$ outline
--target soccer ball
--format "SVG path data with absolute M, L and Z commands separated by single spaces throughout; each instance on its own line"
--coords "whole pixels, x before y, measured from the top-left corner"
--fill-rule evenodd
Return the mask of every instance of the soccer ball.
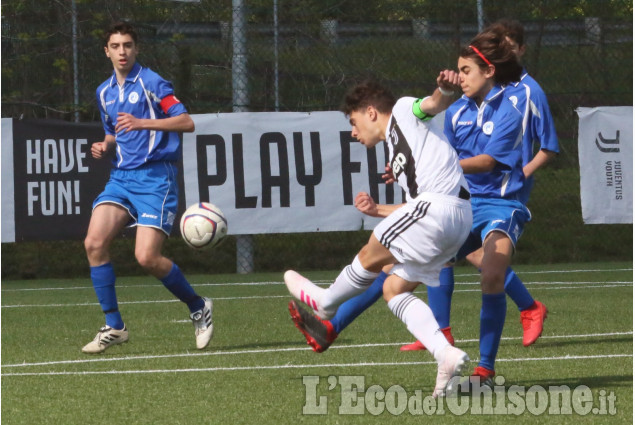
M 201 202 L 188 207 L 182 216 L 180 224 L 180 228 L 182 236 L 187 245 L 193 248 L 198 249 L 210 248 L 216 246 L 223 240 L 227 233 L 227 221 L 221 210 L 212 203 Z

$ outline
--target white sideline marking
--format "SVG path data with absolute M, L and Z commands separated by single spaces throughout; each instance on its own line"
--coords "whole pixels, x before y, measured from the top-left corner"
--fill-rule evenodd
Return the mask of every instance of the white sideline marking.
M 311 347 L 290 347 L 288 348 L 263 349 L 225 351 L 184 353 L 148 356 L 136 356 L 105 358 L 94 358 L 78 360 L 72 360 L 30 363 L 23 363 L 0 365 L 4 368 L 15 367 L 44 366 L 66 364 L 92 363 L 134 360 L 163 359 L 168 358 L 228 355 L 256 354 L 301 351 L 310 351 Z M 599 333 L 572 335 L 565 335 L 543 336 L 540 339 L 567 339 L 616 336 L 623 335 L 633 335 L 632 331 L 625 332 Z M 398 343 L 377 343 L 338 345 L 330 347 L 330 350 L 336 349 L 365 348 L 392 346 L 401 346 L 409 342 L 400 342 Z M 461 340 L 456 340 L 457 343 L 478 342 L 478 339 L 463 339 Z M 503 337 L 502 340 L 519 340 L 523 337 Z
M 212 367 L 208 368 L 168 369 L 109 371 L 47 372 L 34 372 L 2 373 L 2 377 L 11 376 L 48 376 L 71 375 L 99 375 L 138 374 L 189 372 L 241 371 L 279 369 L 313 368 L 336 367 L 357 367 L 380 366 L 399 366 L 422 365 L 436 365 L 436 361 L 427 361 L 423 362 L 383 362 L 377 363 L 373 362 L 357 363 L 331 364 L 310 364 L 294 365 L 290 364 L 263 366 Z M 634 357 L 630 352 L 625 354 L 583 355 L 570 355 L 554 357 L 522 358 L 497 359 L 498 362 L 516 362 L 539 361 L 570 360 L 604 359 L 613 358 L 621 358 Z
M 568 270 L 555 270 L 533 271 L 517 272 L 521 275 L 528 274 L 540 274 L 563 273 L 607 272 L 632 271 L 634 268 L 625 268 L 623 269 L 590 269 Z M 234 282 L 212 283 L 206 283 L 194 284 L 191 286 L 254 286 L 281 285 L 285 284 L 281 281 L 251 282 Z M 1 289 L 2 292 L 44 291 L 49 290 L 78 290 L 93 289 L 91 284 L 86 286 L 62 287 L 30 288 Z M 118 285 L 117 288 L 132 288 L 155 287 L 162 286 L 158 283 L 153 284 L 141 285 Z M 479 276 L 478 272 L 471 274 L 456 274 L 455 277 Z M 315 280 L 314 283 L 322 283 L 327 284 L 332 282 L 332 280 Z M 472 284 L 470 282 L 457 284 Z
M 100 305 L 98 303 L 90 302 L 86 303 L 66 304 L 53 304 L 31 305 L 24 304 L 22 305 L 3 305 L 2 308 L 49 307 L 65 307 L 88 306 Z M 255 296 L 233 297 L 213 297 L 213 301 L 224 300 L 236 300 L 257 299 L 290 298 L 292 295 L 272 295 L 268 296 Z M 135 301 L 119 301 L 118 305 L 142 304 L 165 303 L 175 303 L 181 301 L 177 299 L 172 299 L 168 300 L 157 300 Z
M 573 289 L 604 288 L 633 287 L 633 282 L 615 282 L 615 284 L 597 284 L 593 285 L 579 284 L 569 284 L 566 286 L 559 286 L 549 287 L 547 283 L 543 283 L 541 287 L 531 288 L 534 290 L 550 290 Z M 2 305 L 1 308 L 19 308 L 54 307 L 98 306 L 98 302 L 84 302 L 86 303 L 63 304 L 29 304 L 7 305 Z M 226 300 L 243 300 L 256 299 L 261 300 L 265 299 L 290 298 L 292 295 L 258 295 L 256 296 L 218 297 L 212 297 L 213 301 Z M 172 303 L 181 302 L 177 299 L 172 299 L 168 300 L 156 300 L 134 301 L 118 301 L 119 305 L 143 304 L 166 303 Z M 453 292 L 481 292 L 480 288 L 472 289 L 457 289 Z M 529 281 L 525 284 L 531 284 Z
M 623 284 L 634 283 L 631 281 L 606 281 L 602 282 L 596 281 L 578 281 L 574 282 L 566 281 L 522 281 L 526 285 L 546 285 L 559 284 L 572 285 L 595 284 L 607 284 L 612 283 Z M 248 283 L 216 283 L 192 284 L 193 287 L 200 287 L 235 286 L 267 286 L 282 285 L 285 283 L 279 282 L 252 282 Z M 93 286 L 82 286 L 78 287 L 63 287 L 57 288 L 53 287 L 37 288 L 2 289 L 3 292 L 21 292 L 44 291 L 73 290 L 93 290 Z M 116 289 L 125 288 L 130 288 L 163 287 L 159 284 L 147 285 L 118 285 Z M 479 285 L 478 281 L 472 282 L 455 282 L 455 285 Z M 332 283 L 331 281 L 314 281 L 315 284 L 326 285 Z

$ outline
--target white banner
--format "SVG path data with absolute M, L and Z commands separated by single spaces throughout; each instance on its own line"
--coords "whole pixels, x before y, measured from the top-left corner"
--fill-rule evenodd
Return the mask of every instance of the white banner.
M 578 108 L 579 122 L 579 136 L 578 141 L 580 168 L 580 179 L 582 212 L 584 223 L 589 224 L 618 223 L 633 223 L 633 107 L 598 107 L 596 108 Z
M 183 146 L 184 190 L 186 207 L 200 201 L 208 201 L 220 207 L 228 219 L 230 234 L 255 234 L 372 229 L 379 220 L 368 217 L 357 211 L 353 204 L 355 195 L 360 191 L 367 191 L 382 203 L 399 203 L 403 201 L 401 189 L 396 185 L 385 185 L 381 179 L 387 160 L 382 143 L 375 149 L 368 150 L 350 135 L 351 129 L 349 122 L 341 112 L 324 112 L 290 113 L 240 113 L 192 115 L 196 128 L 195 133 L 184 133 Z

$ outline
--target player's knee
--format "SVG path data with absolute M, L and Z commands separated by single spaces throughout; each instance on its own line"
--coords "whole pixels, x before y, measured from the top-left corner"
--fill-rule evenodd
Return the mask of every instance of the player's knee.
M 493 293 L 504 291 L 505 270 L 500 270 L 486 267 L 481 270 L 481 286 L 484 292 Z
M 84 248 L 86 253 L 88 257 L 93 257 L 102 254 L 107 248 L 105 241 L 102 239 L 96 238 L 89 235 L 85 238 L 84 243 Z
M 383 297 L 386 302 L 388 302 L 394 297 L 398 295 L 403 292 L 402 288 L 398 285 L 395 284 L 394 280 L 390 279 L 387 279 L 384 284 L 383 289 Z
M 389 302 L 393 297 L 397 295 L 393 289 L 392 287 L 388 287 L 385 285 L 384 284 L 383 293 L 383 297 L 386 302 Z
M 139 265 L 147 271 L 151 272 L 158 267 L 159 259 L 157 256 L 145 251 L 138 251 L 134 254 Z
M 366 270 L 377 273 L 381 272 L 383 267 L 390 263 L 386 259 L 379 256 L 372 250 L 368 244 L 362 248 L 358 254 L 358 258 L 362 266 Z

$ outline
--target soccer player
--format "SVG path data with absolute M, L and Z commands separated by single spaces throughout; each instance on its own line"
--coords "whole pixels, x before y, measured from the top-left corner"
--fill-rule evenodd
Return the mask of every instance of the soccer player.
M 505 275 L 509 267 L 516 243 L 530 214 L 523 202 L 524 177 L 522 155 L 522 130 L 523 116 L 505 93 L 505 85 L 519 80 L 522 70 L 511 44 L 502 31 L 490 30 L 478 34 L 469 45 L 462 49 L 458 63 L 460 85 L 465 95 L 447 109 L 445 117 L 444 133 L 457 152 L 472 194 L 472 204 L 474 223 L 469 236 L 457 254 L 460 259 L 482 247 L 481 274 L 482 304 L 480 320 L 480 361 L 473 374 L 483 383 L 489 383 L 494 375 L 494 363 L 499 345 L 506 314 Z M 308 342 L 310 337 L 317 342 L 315 328 L 324 323 L 313 319 L 302 309 L 297 309 L 302 322 L 294 317 L 294 321 L 302 326 Z
M 557 136 L 545 94 L 537 83 L 523 70 L 519 81 L 506 85 L 506 94 L 523 114 L 523 170 L 526 180 L 519 198 L 526 205 L 533 183 L 533 173 L 559 152 Z M 383 284 L 386 274 L 382 273 L 366 292 L 342 304 L 333 318 L 328 321 L 309 316 L 305 311 L 299 311 L 295 317 L 303 317 L 301 325 L 308 344 L 317 352 L 324 352 L 343 330 L 361 313 L 381 297 Z M 543 304 L 533 299 L 513 270 L 509 268 L 506 272 L 505 281 L 505 291 L 516 304 L 521 312 L 521 321 L 523 328 L 523 345 L 528 346 L 534 343 L 541 334 L 547 310 Z M 450 326 L 450 312 L 451 298 L 454 288 L 453 266 L 441 270 L 440 287 L 427 287 L 429 304 L 442 330 L 450 343 L 454 342 Z M 519 60 L 525 52 L 524 33 L 522 25 L 516 21 L 502 20 L 493 25 L 490 29 L 504 32 Z M 480 267 L 484 249 L 481 248 L 465 257 L 477 267 Z M 426 348 L 420 341 L 401 347 L 403 351 L 422 350 Z M 533 152 L 537 142 L 541 143 L 539 152 L 534 156 Z
M 390 92 L 378 83 L 368 80 L 352 88 L 345 97 L 342 110 L 349 118 L 352 128 L 351 135 L 369 149 L 386 140 L 393 175 L 408 197 L 404 205 L 376 205 L 368 193 L 359 192 L 354 203 L 372 211 L 372 215 L 384 218 L 375 228 L 367 243 L 327 289 L 320 288 L 299 274 L 290 270 L 285 273 L 284 279 L 289 291 L 294 297 L 310 306 L 322 318 L 330 318 L 344 301 L 365 291 L 386 265 L 394 264 L 383 286 L 383 293 L 390 309 L 407 327 L 410 332 L 425 343 L 439 365 L 433 396 L 443 395 L 450 379 L 461 372 L 469 360 L 467 354 L 449 344 L 439 328 L 429 307 L 412 293 L 419 284 L 438 285 L 439 270 L 456 252 L 468 235 L 472 220 L 468 189 L 456 153 L 444 137 L 442 128 L 432 121 L 430 116 L 445 109 L 452 100 L 437 91 L 423 100 L 405 96 L 396 101 Z M 293 299 L 290 304 L 291 314 L 299 308 Z M 447 84 L 439 77 L 438 84 Z
M 533 174 L 559 153 L 558 140 L 545 93 L 534 79 L 523 68 L 520 80 L 506 86 L 506 95 L 523 114 L 523 138 L 522 153 L 525 182 L 518 198 L 522 203 L 527 204 L 534 180 Z M 542 335 L 544 321 L 548 315 L 546 306 L 533 298 L 522 282 L 512 269 L 507 268 L 505 278 L 505 290 L 520 311 L 520 319 L 523 329 L 523 346 L 530 346 Z M 429 302 L 441 327 L 450 340 L 450 312 L 451 298 L 454 287 L 453 266 L 442 269 L 440 280 L 442 284 L 437 288 L 428 289 Z M 517 21 L 504 19 L 496 22 L 485 30 L 505 34 L 519 60 L 525 54 L 524 27 Z M 477 268 L 481 267 L 483 252 L 482 248 L 465 257 Z M 426 349 L 420 341 L 401 347 L 403 351 Z M 535 145 L 539 143 L 539 151 L 534 155 Z
M 169 291 L 188 306 L 195 330 L 197 348 L 201 349 L 207 346 L 213 334 L 212 301 L 197 294 L 188 282 L 177 265 L 161 254 L 162 247 L 172 228 L 177 211 L 178 195 L 177 163 L 181 150 L 179 132 L 193 132 L 194 124 L 183 105 L 174 95 L 172 85 L 150 69 L 141 66 L 136 60 L 138 52 L 137 34 L 132 26 L 126 23 L 117 23 L 107 30 L 104 37 L 104 51 L 114 67 L 113 75 L 97 88 L 96 94 L 105 134 L 103 141 L 92 144 L 91 155 L 98 159 L 112 157 L 112 171 L 104 190 L 95 200 L 87 234 L 84 242 L 90 268 L 91 279 L 106 322 L 94 339 L 82 348 L 83 353 L 99 353 L 114 345 L 128 342 L 128 331 L 119 312 L 115 288 L 115 274 L 109 252 L 112 241 L 125 226 L 136 226 L 135 256 L 139 264 L 150 274 L 158 278 Z

